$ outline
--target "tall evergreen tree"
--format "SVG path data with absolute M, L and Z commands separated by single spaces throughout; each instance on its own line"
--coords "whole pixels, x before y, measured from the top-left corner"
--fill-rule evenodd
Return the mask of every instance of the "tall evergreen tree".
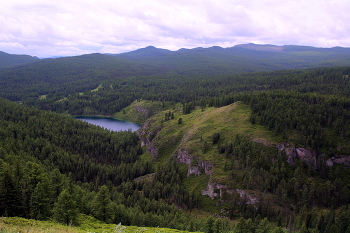
M 53 210 L 54 216 L 54 217 L 57 221 L 68 225 L 71 224 L 76 224 L 77 222 L 78 208 L 77 209 L 76 203 L 73 197 L 69 192 L 67 189 L 64 189 L 59 196 L 57 201 Z
M 93 213 L 96 218 L 108 223 L 112 222 L 114 213 L 113 214 L 112 202 L 110 198 L 110 194 L 108 189 L 107 186 L 101 186 L 100 190 L 99 191 L 93 201 L 92 205 Z
M 46 181 L 42 181 L 38 183 L 31 196 L 30 205 L 30 213 L 31 217 L 35 219 L 42 220 L 46 219 L 51 215 L 50 202 L 49 183 L 48 185 L 47 179 Z
M 274 233 L 286 233 L 286 231 L 282 229 L 284 228 L 280 227 L 277 227 L 271 232 Z
M 212 217 L 208 217 L 206 223 L 205 228 L 205 232 L 208 233 L 214 233 L 214 219 Z
M 258 225 L 256 229 L 256 233 L 269 233 L 271 231 L 270 228 L 269 222 L 267 218 L 265 218 L 261 220 Z
M 5 163 L 3 163 L 0 167 L 0 215 L 3 216 L 9 216 L 7 217 L 16 216 L 23 216 L 23 202 L 19 188 L 17 186 L 12 174 L 12 172 L 9 164 Z

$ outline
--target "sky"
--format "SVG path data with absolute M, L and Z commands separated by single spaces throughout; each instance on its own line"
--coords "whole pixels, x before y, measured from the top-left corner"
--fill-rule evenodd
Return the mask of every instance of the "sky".
M 285 45 L 303 45 L 319 47 L 350 47 L 350 0 L 58 0 L 0 0 L 0 51 L 12 54 L 26 54 L 39 57 L 70 56 L 93 53 L 109 53 L 116 54 L 130 51 L 149 46 L 175 51 L 181 48 L 187 48 L 220 46 L 225 48 L 247 43 Z

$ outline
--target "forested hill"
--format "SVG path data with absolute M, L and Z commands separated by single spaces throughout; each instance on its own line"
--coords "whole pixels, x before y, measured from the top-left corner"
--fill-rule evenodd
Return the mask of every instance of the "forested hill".
M 69 94 L 90 90 L 95 88 L 102 82 L 118 78 L 156 74 L 163 74 L 163 68 L 151 66 L 142 65 L 115 57 L 99 54 L 90 54 L 74 57 L 68 57 L 53 59 L 45 59 L 35 63 L 22 65 L 17 67 L 0 70 L 0 96 L 13 100 L 22 100 L 29 97 L 41 95 L 45 95 L 49 93 L 58 93 L 62 96 Z
M 161 226 L 193 231 L 220 232 L 268 232 L 275 226 L 281 233 L 283 228 L 305 232 L 350 232 L 350 162 L 350 66 L 280 70 L 297 64 L 301 67 L 330 65 L 336 60 L 348 65 L 349 53 L 341 48 L 323 49 L 299 47 L 260 46 L 249 44 L 227 49 L 216 47 L 206 49 L 200 48 L 173 52 L 150 47 L 119 56 L 95 54 L 44 60 L 0 70 L 0 96 L 11 100 L 0 99 L 0 216 L 20 216 L 37 219 L 54 219 L 59 222 L 76 225 L 79 214 L 91 215 L 104 222 L 143 226 Z M 65 115 L 113 115 L 142 114 L 149 111 L 142 127 L 138 132 L 111 132 L 71 118 Z M 246 72 L 263 69 L 279 71 Z
M 142 152 L 137 134 L 128 131 L 120 132 L 112 132 L 66 116 L 23 106 L 4 99 L 0 98 L 0 216 L 10 217 L 18 216 L 40 220 L 54 219 L 60 223 L 78 225 L 78 216 L 82 214 L 93 216 L 99 220 L 109 223 L 138 226 L 168 227 L 186 230 L 197 231 L 202 229 L 203 223 L 171 204 L 191 209 L 195 207 L 194 197 L 181 185 L 181 178 L 176 164 L 170 163 L 154 174 L 154 169 L 150 162 L 140 158 Z M 148 173 L 151 180 L 142 178 Z
M 249 45 L 241 45 L 230 48 L 213 47 L 209 48 L 182 49 L 173 52 L 168 50 L 148 47 L 127 53 L 115 55 L 91 54 L 79 56 L 40 60 L 32 57 L 37 62 L 29 63 L 14 67 L 0 69 L 0 96 L 17 101 L 21 101 L 51 94 L 55 94 L 57 101 L 71 94 L 93 90 L 101 84 L 118 82 L 118 85 L 128 83 L 133 79 L 140 79 L 141 77 L 156 78 L 162 77 L 163 81 L 175 78 L 183 78 L 183 80 L 201 77 L 216 78 L 222 75 L 255 72 L 331 66 L 346 66 L 350 64 L 350 56 L 349 49 L 340 47 L 327 49 L 301 46 L 280 46 L 247 44 Z M 0 63 L 6 65 L 5 61 Z M 13 57 L 18 55 L 10 55 Z
M 18 55 L 10 54 L 3 52 L 0 51 L 0 68 L 10 67 L 13 66 L 29 63 L 35 62 L 40 60 L 39 58 L 30 56 L 28 55 Z

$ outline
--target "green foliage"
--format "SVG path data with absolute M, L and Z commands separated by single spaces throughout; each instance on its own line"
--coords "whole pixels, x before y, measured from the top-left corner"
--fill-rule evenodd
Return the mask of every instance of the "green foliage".
M 40 220 L 44 220 L 51 216 L 51 208 L 50 204 L 51 204 L 50 196 L 50 192 L 51 190 L 49 186 L 49 181 L 50 180 L 46 179 L 44 180 L 39 182 L 33 192 L 31 196 L 30 203 L 30 214 L 31 218 Z
M 72 224 L 76 225 L 77 223 L 78 210 L 76 202 L 73 197 L 69 192 L 67 189 L 64 189 L 58 197 L 58 199 L 53 210 L 54 218 L 57 221 L 67 225 L 72 225 Z
M 272 232 L 273 233 L 285 233 L 287 232 L 280 227 L 276 227 Z
M 54 219 L 65 224 L 80 224 L 77 216 L 81 213 L 92 215 L 105 222 L 116 223 L 122 222 L 125 226 L 134 223 L 144 226 L 157 226 L 186 229 L 191 221 L 193 231 L 199 229 L 198 221 L 170 204 L 175 203 L 189 209 L 197 208 L 196 198 L 181 185 L 181 176 L 176 164 L 172 163 L 154 175 L 150 163 L 138 158 L 141 153 L 140 142 L 136 135 L 130 132 L 120 132 L 116 133 L 101 129 L 65 116 L 29 108 L 1 99 L 0 112 L 0 135 L 1 139 L 0 144 L 0 197 L 2 201 L 0 207 L 0 215 L 5 216 L 21 216 L 38 219 Z M 147 174 L 156 179 L 146 180 L 142 177 Z
M 274 221 L 277 225 L 273 232 L 285 232 L 280 226 L 287 226 L 291 230 L 314 232 L 349 231 L 349 213 L 345 207 L 350 201 L 349 171 L 341 165 L 327 166 L 326 160 L 330 157 L 350 155 L 350 123 L 349 67 L 242 74 L 232 73 L 237 67 L 219 60 L 204 68 L 201 53 L 217 54 L 215 49 L 195 49 L 184 57 L 172 55 L 164 60 L 175 62 L 176 66 L 159 66 L 159 61 L 152 56 L 148 61 L 136 56 L 117 58 L 99 54 L 45 61 L 12 69 L 0 70 L 0 95 L 41 109 L 71 114 L 100 115 L 113 115 L 120 110 L 126 118 L 134 115 L 141 122 L 159 112 L 155 117 L 147 121 L 141 133 L 124 132 L 110 132 L 64 116 L 23 106 L 0 99 L 0 216 L 21 216 L 39 219 L 55 219 L 65 224 L 76 223 L 80 213 L 92 215 L 100 220 L 116 224 L 121 222 L 125 225 L 156 226 L 183 229 L 200 230 L 205 224 L 185 212 L 206 210 L 217 213 L 227 208 L 231 219 L 240 218 L 234 229 L 238 232 L 266 232 L 272 229 L 268 221 Z M 287 155 L 274 147 L 282 142 L 287 142 L 296 147 L 304 147 L 314 152 L 315 163 L 307 164 L 296 158 L 287 161 Z M 201 195 L 202 190 L 210 183 L 224 184 L 233 189 L 231 193 L 215 188 L 214 193 L 223 195 L 212 200 Z M 207 219 L 207 232 L 220 232 L 226 230 L 219 219 Z M 138 135 L 157 150 L 148 150 L 152 161 L 146 161 Z M 192 176 L 185 165 L 179 166 L 180 155 L 190 164 L 198 177 Z M 248 197 L 239 196 L 238 189 L 256 198 L 259 202 L 251 204 Z M 271 55 L 277 60 L 284 60 L 287 52 Z M 251 66 L 247 64 L 239 70 L 246 71 Z M 313 54 L 313 62 L 321 61 Z M 281 69 L 276 63 L 271 69 Z
M 99 191 L 95 197 L 92 203 L 92 209 L 94 216 L 94 217 L 107 223 L 111 223 L 113 220 L 113 209 L 112 202 L 110 198 L 110 194 L 108 189 L 107 186 L 101 186 Z
M 220 139 L 220 133 L 214 133 L 212 136 L 212 142 L 213 146 L 214 144 L 218 144 L 218 143 Z
M 271 228 L 270 224 L 267 218 L 262 219 L 259 223 L 260 224 L 256 227 L 256 231 L 254 232 L 259 233 L 268 233 L 272 230 L 270 230 Z
M 23 209 L 21 195 L 18 185 L 17 185 L 11 169 L 10 165 L 6 163 L 2 163 L 0 166 L 0 212 L 1 216 L 11 217 L 14 216 L 23 216 Z

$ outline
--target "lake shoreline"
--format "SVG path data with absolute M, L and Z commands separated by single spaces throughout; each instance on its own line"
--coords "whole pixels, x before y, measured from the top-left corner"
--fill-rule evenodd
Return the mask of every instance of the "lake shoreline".
M 96 125 L 109 130 L 117 132 L 120 131 L 125 131 L 129 130 L 133 131 L 133 132 L 138 130 L 141 126 L 140 124 L 135 123 L 119 119 L 113 117 L 101 116 L 93 116 L 78 115 L 74 116 L 70 116 L 78 120 L 81 120 L 91 124 Z

